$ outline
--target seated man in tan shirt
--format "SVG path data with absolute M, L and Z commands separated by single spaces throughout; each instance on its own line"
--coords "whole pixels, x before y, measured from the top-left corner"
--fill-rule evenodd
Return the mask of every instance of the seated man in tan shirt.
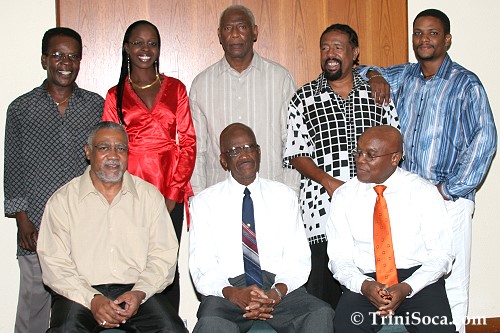
M 119 327 L 124 330 L 138 332 L 187 332 L 179 316 L 160 292 L 173 281 L 179 245 L 161 193 L 152 185 L 126 172 L 128 159 L 128 139 L 125 131 L 120 125 L 110 122 L 101 122 L 91 130 L 84 152 L 91 163 L 82 176 L 75 178 L 61 188 L 49 199 L 42 219 L 37 248 L 42 269 L 43 281 L 53 290 L 52 315 L 48 332 L 95 332 L 108 328 Z

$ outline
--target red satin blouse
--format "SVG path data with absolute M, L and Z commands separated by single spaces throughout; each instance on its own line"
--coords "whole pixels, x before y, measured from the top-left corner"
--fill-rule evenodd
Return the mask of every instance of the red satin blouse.
M 190 111 L 185 85 L 177 79 L 161 75 L 162 83 L 151 110 L 149 109 L 133 90 L 127 79 L 125 85 L 122 106 L 123 114 L 126 125 L 125 129 L 129 137 L 129 147 L 128 170 L 131 174 L 135 175 L 155 185 L 166 198 L 180 202 L 193 194 L 189 181 L 195 165 L 196 149 L 196 137 Z M 116 107 L 116 86 L 108 90 L 104 106 L 103 120 L 119 123 Z

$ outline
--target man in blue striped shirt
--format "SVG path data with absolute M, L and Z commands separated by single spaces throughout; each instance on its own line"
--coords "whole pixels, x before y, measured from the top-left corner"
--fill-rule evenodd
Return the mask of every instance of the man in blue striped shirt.
M 391 88 L 391 95 L 400 116 L 401 131 L 403 135 L 406 159 L 402 164 L 403 168 L 420 175 L 435 184 L 444 199 L 453 224 L 454 244 L 456 258 L 450 275 L 446 280 L 446 288 L 455 324 L 460 332 L 465 332 L 464 322 L 467 314 L 470 270 L 471 236 L 471 225 L 476 189 L 483 180 L 490 166 L 497 144 L 497 134 L 491 110 L 486 93 L 479 79 L 475 74 L 452 61 L 447 52 L 451 44 L 450 21 L 444 13 L 435 9 L 427 9 L 418 14 L 413 23 L 412 43 L 414 52 L 418 62 L 384 68 L 364 68 L 361 74 L 366 74 L 374 91 L 383 84 L 383 77 L 387 80 Z M 384 98 L 382 90 L 379 91 L 379 101 Z

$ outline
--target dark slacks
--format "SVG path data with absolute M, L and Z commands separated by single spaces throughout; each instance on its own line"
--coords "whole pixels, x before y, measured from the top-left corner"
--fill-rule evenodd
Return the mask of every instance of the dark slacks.
M 176 268 L 174 279 L 172 283 L 161 293 L 165 295 L 172 306 L 177 313 L 179 312 L 180 296 L 180 279 L 179 275 L 178 262 Z M 170 215 L 174 228 L 179 245 L 180 245 L 184 216 L 184 203 L 176 203 L 176 204 Z
M 138 312 L 124 324 L 120 324 L 120 329 L 128 332 L 139 333 L 165 333 L 170 332 L 175 333 L 188 332 L 181 319 L 169 303 L 164 295 L 158 293 L 153 296 L 143 304 L 139 306 Z M 48 333 L 68 333 L 99 332 L 104 330 L 94 318 L 90 310 L 81 304 L 54 293 L 52 299 L 52 313 Z M 123 285 L 110 284 L 106 285 L 93 286 L 105 296 L 113 300 L 120 295 L 132 289 L 133 285 Z
M 311 253 L 311 272 L 308 280 L 306 284 L 306 289 L 309 294 L 313 295 L 331 305 L 331 307 L 335 310 L 342 293 L 341 287 L 339 282 L 333 278 L 333 274 L 328 267 L 327 242 L 323 242 L 310 245 Z
M 364 295 L 350 291 L 343 286 L 342 288 L 343 292 L 336 310 L 336 314 L 334 320 L 334 326 L 335 332 L 343 333 L 376 332 L 381 329 L 381 323 L 387 324 L 389 323 L 405 325 L 407 330 L 411 333 L 416 332 L 434 333 L 455 332 L 455 327 L 452 323 L 452 316 L 445 289 L 443 277 L 436 282 L 428 286 L 413 296 L 404 300 L 390 320 L 388 317 L 382 318 L 374 314 L 377 310 Z M 416 271 L 419 267 L 415 267 L 410 269 L 398 269 L 398 275 L 399 281 L 403 281 Z M 375 274 L 366 274 L 371 277 L 375 278 Z
M 304 286 L 288 294 L 283 298 L 281 303 L 277 305 L 272 313 L 274 317 L 266 322 L 278 332 L 329 333 L 333 332 L 333 321 L 334 311 L 328 304 L 307 293 Z M 222 297 L 212 296 L 208 296 L 203 298 L 197 313 L 198 321 L 194 329 L 193 333 L 230 333 L 247 332 L 253 324 L 254 320 L 250 320 L 243 317 L 244 311 L 233 303 Z M 264 290 L 269 290 L 274 281 L 274 274 L 267 272 L 263 272 Z M 244 274 L 228 281 L 235 287 L 245 287 L 245 281 Z

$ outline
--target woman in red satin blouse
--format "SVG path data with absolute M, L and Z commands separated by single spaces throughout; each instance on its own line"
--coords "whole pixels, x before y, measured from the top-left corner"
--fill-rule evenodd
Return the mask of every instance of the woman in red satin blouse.
M 133 174 L 155 185 L 163 195 L 179 241 L 181 236 L 184 208 L 183 204 L 193 193 L 189 182 L 194 168 L 196 149 L 195 136 L 186 89 L 183 83 L 176 79 L 159 73 L 160 37 L 157 27 L 148 21 L 141 20 L 133 23 L 127 29 L 123 38 L 121 74 L 118 83 L 108 91 L 105 102 L 103 120 L 111 121 L 123 124 L 129 137 L 129 150 L 128 171 Z M 171 303 L 178 310 L 179 302 L 178 273 L 174 283 L 166 289 L 166 294 L 173 292 Z M 171 289 L 177 289 L 177 296 L 175 291 Z

